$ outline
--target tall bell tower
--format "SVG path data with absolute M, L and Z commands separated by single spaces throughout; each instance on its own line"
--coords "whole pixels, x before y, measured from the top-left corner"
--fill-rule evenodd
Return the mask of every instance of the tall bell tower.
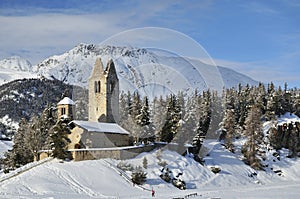
M 89 121 L 105 122 L 110 123 L 115 123 L 119 122 L 119 82 L 116 71 L 115 66 L 112 60 L 109 60 L 105 69 L 104 68 L 101 59 L 97 58 L 91 75 L 89 79 Z

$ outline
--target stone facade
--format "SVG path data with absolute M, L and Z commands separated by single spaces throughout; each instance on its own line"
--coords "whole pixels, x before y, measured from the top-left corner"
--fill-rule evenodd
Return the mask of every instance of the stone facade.
M 89 121 L 93 121 L 115 123 L 119 123 L 119 82 L 116 71 L 115 66 L 112 60 L 108 61 L 106 68 L 104 69 L 101 59 L 97 58 L 93 71 L 89 79 Z
M 79 126 L 75 126 L 71 131 L 72 133 L 68 136 L 71 141 L 71 142 L 68 147 L 68 149 L 78 149 L 87 148 L 85 149 L 94 148 L 104 148 L 117 147 L 128 146 L 129 142 L 129 138 L 128 134 L 104 132 L 88 131 L 88 130 Z
M 75 104 L 70 98 L 66 97 L 62 99 L 57 105 L 57 110 L 58 118 L 62 117 L 64 115 L 68 116 L 72 121 L 74 115 L 73 115 L 75 111 L 74 110 L 74 106 Z
M 149 152 L 156 148 L 158 146 L 154 145 L 146 145 L 148 146 L 134 147 L 123 147 L 115 148 L 95 149 L 79 149 L 69 150 L 69 151 L 72 155 L 74 161 L 91 160 L 106 158 L 111 158 L 115 159 L 120 160 L 128 159 L 136 157 L 139 154 L 143 152 Z

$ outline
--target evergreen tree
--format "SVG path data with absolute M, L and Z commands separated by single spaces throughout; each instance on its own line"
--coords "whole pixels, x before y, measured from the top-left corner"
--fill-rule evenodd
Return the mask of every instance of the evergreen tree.
M 151 121 L 150 114 L 150 110 L 149 105 L 148 98 L 146 95 L 143 99 L 141 108 L 140 113 L 136 118 L 137 119 L 137 123 L 140 127 L 141 128 L 140 135 L 140 141 L 144 141 L 145 142 L 149 141 L 153 142 L 155 140 L 154 129 L 154 128 Z
M 290 123 L 289 126 L 290 134 L 290 138 L 288 142 L 288 148 L 290 151 L 290 156 L 292 157 L 296 157 L 297 155 L 299 143 L 299 132 L 297 128 L 296 124 Z
M 132 173 L 132 182 L 135 184 L 141 185 L 145 182 L 147 177 L 147 173 L 143 171 L 141 167 L 139 166 L 137 167 L 136 167 L 134 171 Z
M 161 132 L 161 141 L 166 142 L 171 142 L 176 134 L 179 126 L 180 124 L 179 122 L 181 118 L 181 110 L 179 106 L 178 105 L 177 99 L 175 95 L 170 95 L 168 99 L 167 113 L 166 120 Z
M 69 118 L 61 117 L 53 127 L 50 132 L 50 144 L 52 151 L 52 156 L 56 158 L 62 159 L 66 159 L 68 157 L 67 154 L 67 148 L 70 141 L 68 137 L 68 134 L 70 134 L 70 130 L 68 126 L 69 121 L 70 122 Z
M 152 120 L 153 124 L 154 132 L 156 139 L 160 140 L 161 136 L 162 129 L 164 125 L 166 120 L 167 110 L 166 103 L 162 96 L 160 96 L 159 99 L 156 97 L 154 98 L 152 108 Z
M 259 151 L 260 145 L 262 142 L 263 135 L 262 130 L 262 125 L 260 120 L 262 115 L 260 110 L 258 107 L 254 106 L 249 110 L 248 115 L 245 121 L 245 134 L 247 138 L 247 140 L 243 147 L 242 151 L 245 157 L 246 163 L 248 163 L 252 168 L 257 169 L 261 169 L 261 165 L 258 152 Z
M 232 152 L 234 152 L 234 146 L 232 142 L 233 137 L 234 139 L 235 131 L 235 116 L 234 109 L 227 109 L 225 113 L 225 115 L 222 124 L 223 129 L 226 131 L 225 141 L 225 145 L 228 150 Z
M 41 131 L 41 123 L 39 122 L 39 118 L 36 116 L 34 116 L 30 121 L 28 131 L 25 137 L 25 143 L 27 146 L 30 152 L 33 156 L 37 158 L 38 156 L 38 151 L 42 149 L 45 144 L 46 137 L 45 139 L 44 134 L 45 133 Z
M 26 119 L 23 118 L 19 124 L 19 128 L 17 132 L 15 133 L 14 138 L 14 143 L 13 147 L 10 151 L 5 154 L 4 165 L 5 163 L 5 168 L 8 172 L 8 170 L 12 170 L 33 161 L 33 156 L 28 149 L 25 142 L 24 138 L 26 137 L 26 133 L 28 128 L 28 124 L 26 120 Z
M 283 114 L 287 112 L 292 113 L 293 111 L 292 96 L 291 91 L 288 90 L 288 86 L 287 83 L 285 83 L 284 88 L 282 103 Z
M 176 142 L 182 144 L 187 143 L 191 143 L 193 138 L 197 133 L 197 125 L 196 121 L 197 121 L 195 104 L 196 100 L 195 96 L 193 96 L 187 99 L 187 103 L 185 113 L 183 117 L 183 121 L 180 129 L 178 129 L 178 131 L 174 139 L 175 141 Z
M 296 91 L 294 91 L 292 99 L 293 109 L 293 113 L 299 117 L 300 117 L 300 93 Z
M 275 128 L 277 127 L 273 126 L 269 129 L 269 137 L 270 145 L 276 150 L 278 150 L 282 148 L 282 135 L 280 130 L 278 129 L 281 127 Z

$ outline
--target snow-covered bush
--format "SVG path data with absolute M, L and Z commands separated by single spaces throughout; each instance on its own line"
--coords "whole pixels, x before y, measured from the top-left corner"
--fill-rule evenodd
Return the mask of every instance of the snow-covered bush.
M 139 166 L 137 167 L 136 167 L 134 171 L 133 171 L 131 176 L 132 180 L 133 183 L 136 184 L 140 185 L 144 183 L 146 180 L 147 173 L 143 171 L 141 167 Z
M 167 168 L 164 168 L 161 170 L 162 174 L 160 175 L 161 179 L 162 179 L 166 182 L 170 183 L 172 179 L 171 175 L 171 171 Z
M 214 173 L 216 174 L 220 172 L 221 170 L 221 168 L 217 167 L 210 167 L 210 170 Z
M 174 178 L 173 180 L 172 178 L 172 184 L 176 187 L 182 190 L 185 190 L 186 188 L 186 184 L 183 180 Z
M 117 168 L 118 168 L 124 171 L 133 171 L 134 170 L 134 166 L 129 163 L 122 161 L 117 164 Z

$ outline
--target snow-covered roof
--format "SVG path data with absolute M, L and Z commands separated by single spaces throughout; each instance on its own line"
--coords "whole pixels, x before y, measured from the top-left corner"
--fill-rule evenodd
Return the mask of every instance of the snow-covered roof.
M 108 133 L 125 134 L 129 135 L 129 132 L 122 128 L 122 127 L 115 123 L 99 123 L 99 122 L 83 121 L 75 120 L 71 122 L 85 129 L 90 132 Z
M 58 101 L 58 105 L 75 105 L 74 101 L 72 100 L 68 97 L 64 97 L 59 103 Z

